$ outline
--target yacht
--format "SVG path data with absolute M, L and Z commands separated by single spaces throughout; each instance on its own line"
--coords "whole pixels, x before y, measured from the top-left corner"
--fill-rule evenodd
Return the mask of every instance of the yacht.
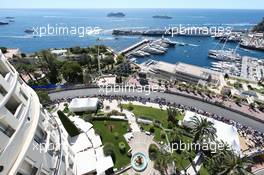
M 233 50 L 209 50 L 208 57 L 211 58 L 221 61 L 234 61 L 241 60 L 241 56 L 238 54 Z
M 30 34 L 34 33 L 34 30 L 30 28 L 28 28 L 23 32 Z
M 0 25 L 8 25 L 10 23 L 5 21 L 0 21 Z
M 163 54 L 166 52 L 158 49 L 152 48 L 152 47 L 148 45 L 148 46 L 143 47 L 141 50 L 148 53 L 153 54 Z

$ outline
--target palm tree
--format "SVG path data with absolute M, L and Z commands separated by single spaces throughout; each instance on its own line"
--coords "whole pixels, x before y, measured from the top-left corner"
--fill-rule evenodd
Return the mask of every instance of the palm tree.
M 198 142 L 201 143 L 203 142 L 205 138 L 206 138 L 211 141 L 214 141 L 216 137 L 216 129 L 213 125 L 213 123 L 209 121 L 205 118 L 199 118 L 196 116 L 194 116 L 191 121 L 192 128 L 192 132 L 195 134 L 193 142 L 196 143 Z
M 166 175 L 170 174 L 168 172 L 168 169 L 169 165 L 173 163 L 173 156 L 171 154 L 167 153 L 160 152 L 160 153 L 154 163 L 154 168 L 159 171 L 162 175 L 166 174 Z
M 176 115 L 177 117 L 180 113 L 177 109 L 173 108 L 169 107 L 171 108 L 167 108 L 167 111 L 168 121 L 172 122 L 173 124 L 177 124 L 178 120 L 176 119 Z
M 209 162 L 209 169 L 213 174 L 226 175 L 244 175 L 253 174 L 247 169 L 251 167 L 253 163 L 251 159 L 251 158 L 244 156 L 246 157 L 241 157 L 237 155 L 234 151 L 221 151 L 215 156 L 213 156 Z

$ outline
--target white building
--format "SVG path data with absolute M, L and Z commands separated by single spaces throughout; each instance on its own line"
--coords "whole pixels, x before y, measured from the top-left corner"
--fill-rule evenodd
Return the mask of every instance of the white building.
M 96 173 L 100 175 L 111 173 L 114 165 L 111 157 L 103 154 L 103 147 L 100 136 L 96 135 L 94 129 L 92 129 L 92 124 L 78 118 L 71 118 L 76 125 L 83 133 L 75 137 L 74 143 L 69 142 L 74 138 L 70 138 L 66 130 L 57 116 L 52 115 L 43 108 L 35 91 L 24 83 L 12 65 L 11 66 L 0 50 L 0 175 L 80 175 Z M 92 98 L 88 100 L 93 110 L 97 106 L 98 99 Z
M 68 143 L 67 136 L 64 132 L 61 132 L 61 124 L 43 108 L 39 101 L 37 94 L 21 80 L 17 72 L 0 51 L 0 175 L 51 175 L 66 175 L 76 174 L 74 162 L 75 156 Z
M 159 62 L 155 62 L 150 65 L 148 70 L 149 74 L 147 74 L 151 77 L 158 78 L 156 77 L 160 78 L 173 81 L 177 80 L 177 81 L 194 83 L 196 84 L 202 82 L 215 86 L 219 86 L 220 84 L 220 79 L 222 75 L 220 73 L 201 67 L 188 64 L 179 62 L 176 64 L 171 64 L 166 62 L 160 61 Z

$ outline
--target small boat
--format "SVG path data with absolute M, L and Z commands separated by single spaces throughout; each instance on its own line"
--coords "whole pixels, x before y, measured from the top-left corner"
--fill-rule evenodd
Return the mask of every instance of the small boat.
M 8 16 L 7 15 L 6 19 L 14 19 L 14 17 Z
M 0 25 L 8 25 L 10 23 L 5 21 L 0 21 Z
M 34 33 L 34 30 L 29 28 L 28 28 L 23 32 L 30 34 Z

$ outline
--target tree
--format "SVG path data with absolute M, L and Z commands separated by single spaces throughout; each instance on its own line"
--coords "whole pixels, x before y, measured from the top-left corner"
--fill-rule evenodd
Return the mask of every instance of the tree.
M 173 124 L 177 124 L 178 122 L 177 118 L 175 117 L 178 116 L 180 113 L 177 109 L 173 108 L 169 107 L 171 108 L 167 108 L 167 111 L 168 121 L 172 122 Z
M 63 125 L 67 132 L 68 132 L 69 136 L 73 137 L 79 135 L 80 133 L 78 129 L 75 125 L 63 112 L 59 110 L 57 113 Z
M 39 58 L 38 62 L 39 60 L 40 67 L 42 71 L 48 78 L 50 82 L 54 84 L 58 82 L 59 72 L 59 63 L 56 59 L 56 58 L 53 54 L 46 50 L 45 50 L 43 51 L 42 51 L 38 54 Z
M 214 124 L 206 119 L 207 118 L 199 118 L 196 116 L 194 116 L 191 121 L 192 131 L 194 134 L 195 135 L 194 138 L 193 142 L 196 143 L 198 142 L 201 143 L 206 139 L 208 139 L 210 141 L 214 141 L 216 137 L 216 128 L 213 126 Z
M 118 147 L 119 145 L 119 149 L 121 153 L 125 153 L 126 149 L 126 146 L 124 142 L 119 142 Z
M 34 75 L 35 70 L 36 72 L 36 67 L 34 65 L 22 63 L 17 66 L 17 70 L 18 72 L 27 74 L 32 81 L 33 81 L 35 80 Z
M 1 50 L 3 54 L 7 53 L 7 48 L 5 47 L 0 47 L 0 51 Z
M 207 166 L 209 170 L 212 174 L 227 175 L 246 175 L 251 174 L 249 170 L 248 170 L 252 165 L 253 164 L 252 159 L 246 156 L 242 157 L 241 157 L 231 150 L 224 150 L 220 151 L 207 162 Z
M 107 156 L 111 156 L 112 159 L 115 164 L 116 158 L 114 150 L 114 145 L 110 143 L 106 143 L 103 148 L 104 155 Z
M 116 64 L 120 64 L 124 62 L 125 58 L 122 54 L 119 54 L 116 58 Z
M 132 103 L 130 102 L 128 105 L 128 109 L 129 111 L 133 111 L 134 109 L 134 107 Z
M 171 154 L 168 153 L 160 152 L 157 158 L 154 163 L 154 168 L 159 171 L 162 175 L 164 174 L 168 175 L 168 168 L 171 163 L 172 165 L 173 160 L 173 156 L 172 158 Z
M 253 31 L 256 32 L 264 32 L 264 16 L 262 20 L 259 24 L 258 23 L 255 27 L 254 25 Z
M 37 94 L 39 98 L 41 104 L 43 104 L 45 106 L 51 102 L 51 100 L 47 92 L 43 91 L 37 91 Z
M 77 62 L 73 61 L 69 61 L 65 62 L 61 68 L 61 72 L 65 80 L 70 83 L 79 82 L 80 82 L 81 79 L 82 81 L 82 69 L 81 67 Z
M 157 159 L 159 153 L 159 149 L 156 144 L 152 144 L 149 146 L 148 153 L 149 151 L 149 157 L 151 161 L 152 159 L 152 161 Z

